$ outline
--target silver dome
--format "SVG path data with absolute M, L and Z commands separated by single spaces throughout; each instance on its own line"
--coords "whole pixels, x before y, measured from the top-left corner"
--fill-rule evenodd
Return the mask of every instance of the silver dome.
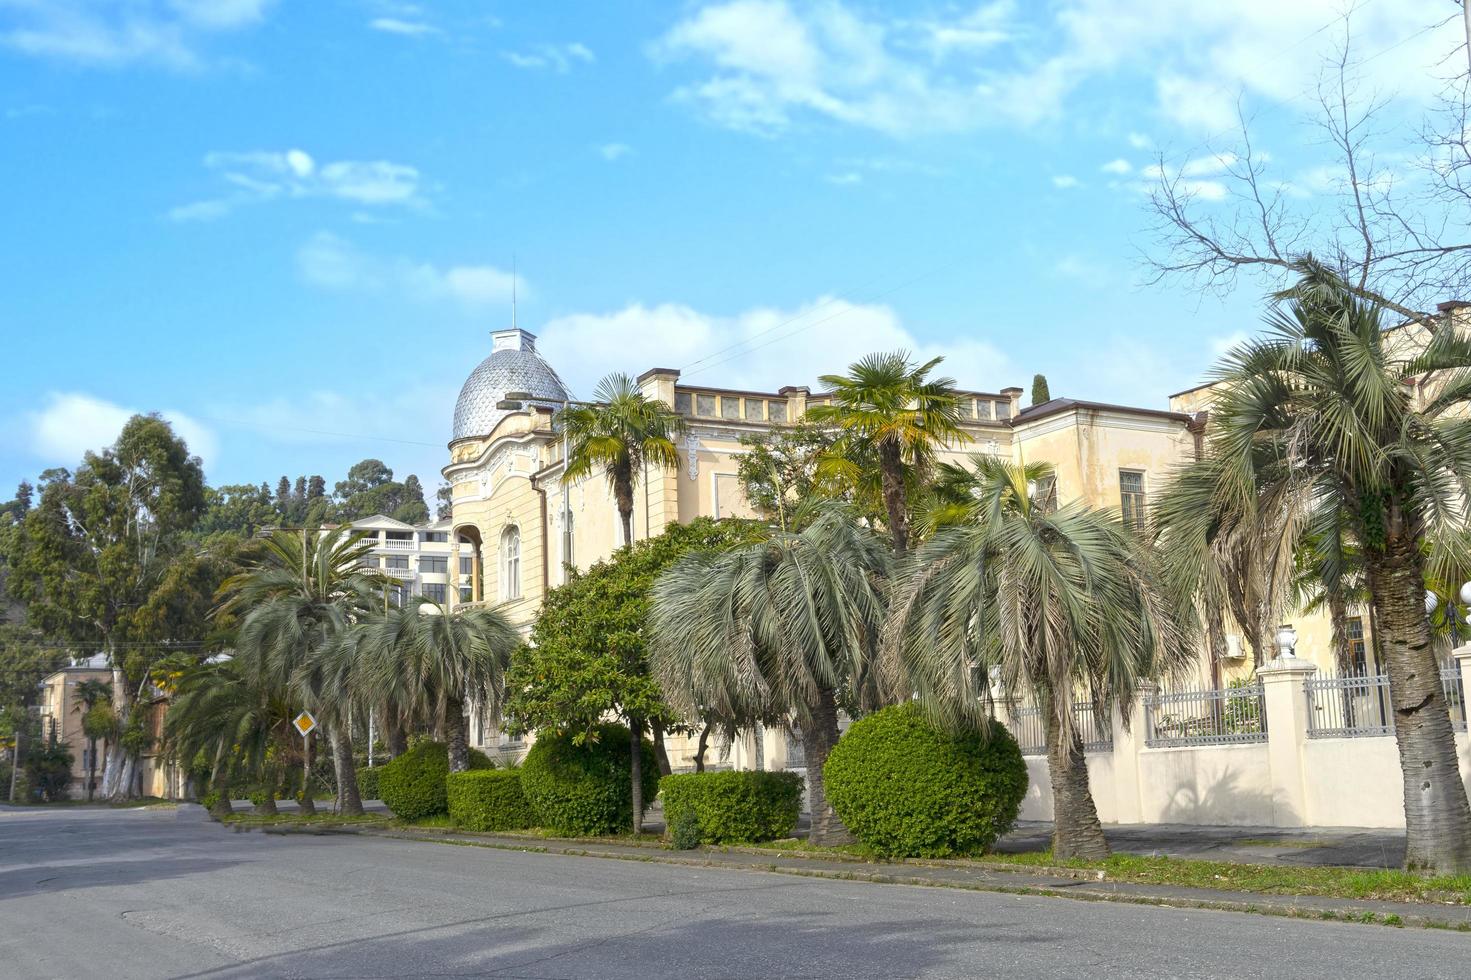
M 535 351 L 535 336 L 519 328 L 493 333 L 493 352 L 476 367 L 462 387 L 454 412 L 452 441 L 489 435 L 500 421 L 516 411 L 498 408 L 497 403 L 505 399 L 508 392 L 527 392 L 532 396 L 530 402 L 522 402 L 558 410 L 569 396 L 557 373 Z

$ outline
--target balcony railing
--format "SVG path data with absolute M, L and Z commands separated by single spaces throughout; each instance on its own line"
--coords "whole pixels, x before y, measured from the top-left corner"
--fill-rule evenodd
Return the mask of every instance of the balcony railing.
M 412 580 L 414 577 L 414 573 L 411 569 L 389 568 L 383 568 L 383 573 L 389 576 L 403 580 Z
M 416 542 L 411 539 L 403 539 L 387 538 L 377 543 L 377 546 L 390 550 L 415 550 L 416 546 Z

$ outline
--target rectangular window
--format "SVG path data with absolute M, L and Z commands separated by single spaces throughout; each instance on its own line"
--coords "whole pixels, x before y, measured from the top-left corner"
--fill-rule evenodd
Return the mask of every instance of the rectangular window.
M 990 421 L 992 418 L 992 404 L 991 400 L 979 399 L 976 401 L 977 419 L 983 421 Z
M 431 532 L 424 532 L 424 541 L 432 543 L 448 543 L 448 532 L 429 531 Z
M 995 402 L 995 417 L 999 420 L 1005 420 L 1011 418 L 1012 413 L 1011 408 L 1011 402 L 1008 400 L 999 400 Z
M 400 570 L 407 571 L 409 568 L 409 561 L 408 556 L 385 556 L 384 561 L 384 568 L 392 570 Z
M 760 399 L 745 399 L 745 419 L 758 421 L 763 420 L 763 413 L 762 409 L 764 404 Z
M 379 561 L 377 556 L 371 555 L 366 555 L 361 560 L 362 567 L 371 568 L 379 568 Z
M 448 558 L 441 556 L 421 556 L 419 563 L 419 570 L 423 573 L 446 573 L 448 569 Z
M 729 420 L 738 420 L 740 417 L 740 399 L 735 397 L 727 396 L 722 396 L 720 400 L 721 402 L 721 412 L 722 418 Z
M 1058 497 L 1057 480 L 1055 474 L 1039 478 L 1033 492 L 1036 500 L 1043 513 L 1051 513 L 1056 511 L 1058 506 Z
M 692 413 L 691 394 L 687 392 L 675 392 L 675 408 L 677 413 L 688 415 Z
M 772 401 L 768 403 L 768 418 L 770 422 L 785 423 L 787 420 L 787 403 L 784 401 Z
M 423 583 L 421 587 L 421 594 L 426 597 L 436 602 L 441 604 L 445 603 L 447 595 L 447 586 L 442 583 Z
M 465 603 L 473 602 L 473 595 L 472 588 L 469 584 L 460 586 L 459 590 L 460 602 Z
M 714 417 L 716 413 L 715 396 L 710 394 L 696 394 L 696 414 L 700 416 L 710 417 Z
M 1367 674 L 1367 645 L 1365 639 L 1363 621 L 1362 617 L 1351 617 L 1346 620 L 1346 636 L 1350 662 L 1355 673 L 1362 674 Z
M 400 584 L 393 584 L 389 590 L 389 599 L 392 606 L 397 607 L 403 607 L 406 595 L 406 591 Z
M 459 571 L 462 576 L 469 576 L 473 574 L 474 568 L 474 560 L 473 556 L 461 556 L 459 560 Z
M 969 420 L 974 418 L 974 399 L 962 396 L 957 399 L 956 403 L 957 413 L 960 418 L 964 420 Z
M 1124 523 L 1137 529 L 1143 529 L 1146 521 L 1146 496 L 1143 471 L 1119 470 L 1121 500 L 1121 510 Z

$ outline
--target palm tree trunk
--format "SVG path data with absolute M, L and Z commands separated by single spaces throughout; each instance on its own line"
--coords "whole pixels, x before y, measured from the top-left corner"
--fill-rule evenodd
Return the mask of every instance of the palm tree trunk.
M 1048 705 L 1042 709 L 1045 718 L 1050 778 L 1053 796 L 1054 820 L 1053 852 L 1055 860 L 1077 859 L 1096 860 L 1108 857 L 1109 850 L 1091 793 L 1083 743 L 1076 726 L 1072 726 L 1065 732 L 1052 706 Z
M 697 750 L 695 756 L 695 771 L 702 774 L 705 770 L 705 759 L 709 737 L 712 726 L 708 724 L 702 728 L 697 744 Z
M 1341 592 L 1335 590 L 1329 594 L 1327 603 L 1330 616 L 1331 636 L 1337 665 L 1340 673 L 1346 675 L 1352 672 L 1354 666 L 1349 647 L 1347 628 L 1347 604 Z
M 896 555 L 902 555 L 907 551 L 909 536 L 903 476 L 903 464 L 898 447 L 885 444 L 880 448 L 880 458 L 882 494 L 887 515 L 890 533 Z
M 89 739 L 87 787 L 87 802 L 93 802 L 96 779 L 97 739 Z
M 273 768 L 268 767 L 263 774 L 262 801 L 254 806 L 254 813 L 273 816 L 279 813 L 276 800 L 277 790 L 277 781 L 275 772 Z
M 338 789 L 338 813 L 347 816 L 359 816 L 364 813 L 354 766 L 353 748 L 350 733 L 339 726 L 334 726 L 329 734 Z
M 631 466 L 621 465 L 614 470 L 613 485 L 615 500 L 621 519 L 624 536 L 623 545 L 633 544 L 633 520 L 634 504 L 632 471 Z
M 818 846 L 833 846 L 852 843 L 854 838 L 827 801 L 825 791 L 824 767 L 831 750 L 838 740 L 837 705 L 833 689 L 823 689 L 810 707 L 811 721 L 802 725 L 801 732 L 806 764 L 806 776 L 811 824 L 809 842 Z
M 402 721 L 390 713 L 385 725 L 384 735 L 390 761 L 407 751 L 407 738 Z
M 1370 592 L 1383 632 L 1383 668 L 1389 677 L 1395 732 L 1403 778 L 1407 838 L 1406 867 L 1448 874 L 1471 872 L 1471 808 L 1459 770 L 1455 743 L 1424 606 L 1424 582 L 1421 556 L 1412 535 L 1391 532 L 1383 549 L 1365 549 Z
M 446 714 L 443 723 L 448 749 L 449 772 L 463 772 L 469 769 L 469 750 L 466 730 L 463 701 L 457 698 L 447 700 Z
M 216 793 L 216 799 L 210 808 L 211 815 L 218 819 L 230 816 L 233 812 L 228 775 L 222 767 L 215 772 L 213 782 Z
M 644 805 L 642 790 L 642 760 L 641 743 L 642 721 L 636 718 L 630 720 L 629 728 L 630 734 L 630 750 L 632 834 L 637 837 L 642 831 L 642 820 Z
M 656 723 L 650 723 L 651 734 L 660 775 L 665 776 L 672 774 L 672 768 L 665 743 L 663 725 Z

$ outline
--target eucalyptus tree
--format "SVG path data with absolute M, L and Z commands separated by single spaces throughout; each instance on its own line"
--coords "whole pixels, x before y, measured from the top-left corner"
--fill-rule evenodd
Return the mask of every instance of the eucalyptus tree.
M 646 397 L 631 376 L 613 372 L 602 379 L 595 390 L 592 404 L 571 405 L 558 413 L 557 420 L 568 438 L 568 458 L 562 481 L 567 482 L 582 479 L 602 469 L 612 490 L 623 527 L 624 545 L 633 543 L 634 489 L 647 462 L 664 469 L 679 465 L 675 440 L 687 430 L 683 418 L 662 402 Z
M 262 690 L 285 692 L 320 715 L 330 740 L 342 811 L 349 814 L 362 813 L 357 791 L 349 719 L 351 701 L 314 689 L 310 667 L 319 651 L 332 646 L 353 624 L 366 619 L 377 609 L 383 579 L 363 569 L 363 560 L 371 548 L 361 533 L 340 527 L 327 531 L 277 531 L 267 540 L 260 556 L 244 571 L 228 579 L 220 589 L 224 601 L 216 612 L 240 616 L 235 653 L 247 682 Z M 310 785 L 303 785 L 303 808 L 312 809 Z
M 1059 859 L 1104 857 L 1108 851 L 1089 785 L 1083 742 L 1072 708 L 1077 692 L 1088 692 L 1097 708 L 1117 705 L 1126 711 L 1137 696 L 1141 682 L 1187 662 L 1193 653 L 1185 642 L 1190 624 L 1160 586 L 1147 545 L 1115 516 L 1074 503 L 1053 507 L 1050 493 L 1034 492 L 1054 475 L 1048 463 L 1018 465 L 975 454 L 968 506 L 950 508 L 932 536 L 903 563 L 885 633 L 885 653 L 907 677 L 921 703 L 937 721 L 956 727 L 988 725 L 992 683 L 1006 695 L 1029 699 L 1039 707 L 1045 728 L 1055 818 L 1054 853 Z
M 411 604 L 369 617 L 357 628 L 351 647 L 338 649 L 356 663 L 347 669 L 355 674 L 349 684 L 371 700 L 393 703 L 410 715 L 442 727 L 446 735 L 450 772 L 462 772 L 469 768 L 469 748 L 465 722 L 467 706 L 480 711 L 490 724 L 498 724 L 506 693 L 505 677 L 513 652 L 524 643 L 519 631 L 502 612 L 494 608 L 474 607 L 451 611 L 422 596 Z
M 901 554 L 909 548 L 908 484 L 914 474 L 925 474 L 941 446 L 964 438 L 959 426 L 958 402 L 953 379 L 946 377 L 930 378 L 931 373 L 944 358 L 938 357 L 916 365 L 905 351 L 871 354 L 849 366 L 848 374 L 823 375 L 820 380 L 830 389 L 830 400 L 810 406 L 806 418 L 815 425 L 835 427 L 839 434 L 828 457 L 831 468 L 858 483 L 865 474 L 858 462 L 870 451 L 876 454 L 887 526 L 895 551 Z
M 799 520 L 800 532 L 772 530 L 764 540 L 686 555 L 658 579 L 653 588 L 650 620 L 652 667 L 668 700 L 688 718 L 713 717 L 748 726 L 790 713 L 795 716 L 804 747 L 814 844 L 833 844 L 847 840 L 847 832 L 826 800 L 822 769 L 838 735 L 838 705 L 870 706 L 903 695 L 902 681 L 882 671 L 876 652 L 885 613 L 885 587 L 893 559 L 886 544 L 842 507 L 828 503 L 817 518 Z
M 1253 500 L 1273 500 L 1286 516 L 1280 547 L 1289 553 L 1313 530 L 1315 513 L 1327 506 L 1340 512 L 1346 533 L 1358 546 L 1389 684 L 1403 782 L 1408 866 L 1448 872 L 1471 871 L 1471 816 L 1425 608 L 1428 550 L 1449 566 L 1466 567 L 1465 510 L 1471 479 L 1471 339 L 1453 329 L 1427 331 L 1416 325 L 1386 331 L 1381 308 L 1310 258 L 1297 264 L 1302 279 L 1279 298 L 1265 319 L 1270 332 L 1228 352 L 1215 372 L 1220 392 L 1213 406 L 1205 466 L 1211 477 L 1188 485 L 1198 515 L 1222 506 L 1244 508 Z

